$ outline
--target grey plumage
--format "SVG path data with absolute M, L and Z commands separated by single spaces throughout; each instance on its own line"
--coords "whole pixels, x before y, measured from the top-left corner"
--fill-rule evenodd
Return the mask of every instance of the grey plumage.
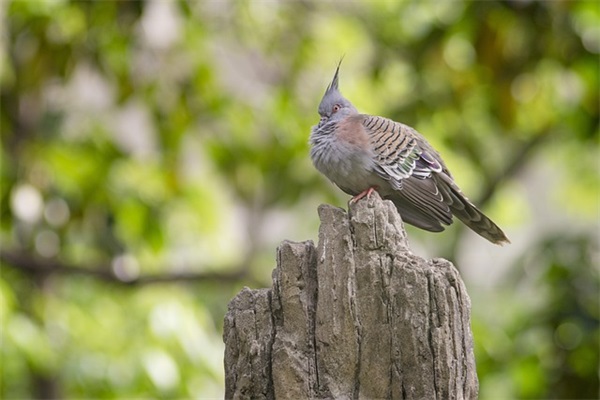
M 310 154 L 315 167 L 345 192 L 359 199 L 374 188 L 382 197 L 393 201 L 405 222 L 428 231 L 439 232 L 452 223 L 454 215 L 476 233 L 496 244 L 511 243 L 499 227 L 472 204 L 457 186 L 440 156 L 420 133 L 408 126 L 383 117 L 360 114 L 352 104 L 342 96 L 338 88 L 339 64 L 333 79 L 327 89 L 319 106 L 320 122 L 312 129 L 310 137 L 311 150 Z

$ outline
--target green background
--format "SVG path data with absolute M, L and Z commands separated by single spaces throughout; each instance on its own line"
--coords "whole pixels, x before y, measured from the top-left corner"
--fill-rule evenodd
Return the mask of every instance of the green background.
M 345 208 L 348 198 L 311 167 L 307 135 L 318 121 L 317 106 L 340 58 L 344 56 L 339 87 L 360 111 L 389 117 L 415 127 L 439 150 L 463 191 L 505 230 L 513 244 L 497 248 L 456 223 L 440 235 L 407 228 L 413 251 L 426 257 L 447 257 L 460 268 L 472 301 L 472 320 L 481 399 L 597 398 L 599 356 L 599 101 L 600 3 L 596 1 L 383 1 L 343 2 L 219 0 L 126 2 L 0 1 L 1 169 L 1 248 L 0 307 L 1 336 L 0 398 L 218 398 L 224 396 L 222 324 L 228 301 L 244 286 L 269 287 L 276 246 L 281 240 L 317 240 L 317 205 L 325 201 Z

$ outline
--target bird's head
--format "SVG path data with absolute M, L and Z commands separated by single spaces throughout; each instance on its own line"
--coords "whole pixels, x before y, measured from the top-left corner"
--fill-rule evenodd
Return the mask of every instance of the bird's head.
M 339 69 L 341 64 L 341 60 L 337 67 L 332 81 L 327 88 L 325 93 L 320 103 L 318 111 L 321 117 L 319 126 L 331 121 L 338 121 L 350 115 L 359 113 L 356 109 L 347 99 L 343 97 L 338 88 L 339 76 Z

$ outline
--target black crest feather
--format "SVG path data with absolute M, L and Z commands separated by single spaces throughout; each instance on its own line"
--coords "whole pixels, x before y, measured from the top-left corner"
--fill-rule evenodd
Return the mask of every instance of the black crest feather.
M 326 90 L 326 94 L 333 90 L 338 91 L 339 91 L 338 85 L 339 81 L 339 71 L 341 64 L 343 60 L 343 56 L 338 63 L 338 64 L 333 78 Z

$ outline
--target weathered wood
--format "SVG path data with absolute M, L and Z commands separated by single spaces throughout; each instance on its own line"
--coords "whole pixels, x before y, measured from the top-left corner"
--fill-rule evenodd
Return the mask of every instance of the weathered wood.
M 242 290 L 230 303 L 224 326 L 226 387 L 226 399 L 304 399 L 309 398 L 362 399 L 477 399 L 478 387 L 470 326 L 470 301 L 458 272 L 450 262 L 442 259 L 426 260 L 410 252 L 401 220 L 393 204 L 374 195 L 351 206 L 349 212 L 326 205 L 318 207 L 321 224 L 317 249 L 311 241 L 301 243 L 283 242 L 278 249 L 272 289 Z

